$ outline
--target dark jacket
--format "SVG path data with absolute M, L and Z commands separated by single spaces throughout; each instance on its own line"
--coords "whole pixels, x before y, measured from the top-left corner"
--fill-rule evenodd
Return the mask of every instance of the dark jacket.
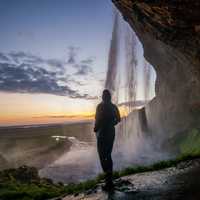
M 96 132 L 102 129 L 104 129 L 108 127 L 113 127 L 118 123 L 121 121 L 120 114 L 118 109 L 117 106 L 110 102 L 101 102 L 97 107 L 96 111 L 95 120 L 95 124 L 94 131 Z

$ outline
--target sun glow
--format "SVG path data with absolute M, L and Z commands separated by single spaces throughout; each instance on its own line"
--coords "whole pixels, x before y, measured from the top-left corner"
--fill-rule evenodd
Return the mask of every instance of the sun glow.
M 89 120 L 94 118 L 95 103 L 88 100 L 71 99 L 66 97 L 62 97 L 53 95 L 37 94 L 28 94 L 0 93 L 1 100 L 0 103 L 0 126 L 11 125 L 38 124 L 49 123 L 63 123 L 71 121 Z

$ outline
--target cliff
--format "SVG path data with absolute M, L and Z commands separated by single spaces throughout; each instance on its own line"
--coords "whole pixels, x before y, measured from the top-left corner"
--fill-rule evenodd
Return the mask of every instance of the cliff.
M 178 132 L 182 132 L 190 129 L 193 127 L 200 127 L 200 41 L 200 2 L 197 0 L 175 0 L 171 1 L 159 0 L 113 0 L 113 2 L 120 11 L 125 19 L 130 25 L 136 33 L 143 45 L 145 58 L 153 65 L 157 73 L 156 88 L 156 97 L 149 104 L 146 109 L 147 120 L 150 130 L 154 133 L 165 135 L 168 137 L 173 135 Z

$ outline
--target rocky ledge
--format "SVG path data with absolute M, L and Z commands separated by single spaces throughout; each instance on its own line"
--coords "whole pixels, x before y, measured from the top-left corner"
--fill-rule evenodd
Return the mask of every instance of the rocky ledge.
M 55 198 L 61 200 L 105 200 L 109 199 L 116 200 L 142 200 L 146 199 L 161 200 L 174 200 L 189 199 L 196 200 L 200 199 L 200 190 L 199 192 L 200 180 L 194 177 L 199 177 L 200 173 L 200 159 L 182 162 L 175 167 L 173 167 L 158 171 L 141 173 L 133 175 L 123 177 L 115 181 L 115 191 L 108 193 L 101 191 L 101 183 L 96 188 L 92 190 L 88 190 L 87 192 L 79 194 L 63 197 L 65 198 Z
M 114 180 L 115 186 L 115 191 L 108 193 L 101 190 L 103 183 L 104 185 L 103 177 L 99 178 L 98 181 L 92 180 L 77 184 L 71 184 L 65 185 L 62 183 L 53 183 L 53 181 L 49 179 L 39 177 L 37 169 L 33 167 L 22 166 L 22 167 L 15 169 L 9 169 L 0 171 L 0 199 L 3 200 L 26 200 L 79 200 L 83 199 L 88 200 L 120 199 L 124 200 L 131 199 L 152 199 L 165 200 L 190 199 L 195 200 L 200 198 L 200 194 L 199 190 L 200 182 L 198 178 L 200 174 L 200 158 L 190 160 L 180 161 L 176 160 L 160 162 L 148 167 L 130 168 L 117 176 L 118 178 Z M 162 168 L 162 170 L 153 171 L 153 170 Z M 130 174 L 124 177 L 123 174 Z M 167 166 L 169 168 L 163 168 Z

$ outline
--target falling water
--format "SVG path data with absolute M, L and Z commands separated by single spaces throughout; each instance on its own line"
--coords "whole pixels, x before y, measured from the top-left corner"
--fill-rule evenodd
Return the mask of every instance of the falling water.
M 145 88 L 144 86 L 144 97 L 145 101 L 148 101 L 150 99 L 151 83 L 151 67 L 149 63 L 144 59 L 143 72 L 144 76 L 143 77 L 144 80 L 143 80 Z
M 118 59 L 119 51 L 118 53 L 119 47 L 119 15 L 117 11 L 115 11 L 114 14 L 114 23 L 113 27 L 112 38 L 110 46 L 108 62 L 108 67 L 107 74 L 105 82 L 105 88 L 109 89 L 112 93 L 115 92 L 116 92 L 116 85 L 117 77 L 118 63 Z
M 116 134 L 116 138 L 113 155 L 115 164 L 118 169 L 133 164 L 147 164 L 156 160 L 163 158 L 163 154 L 160 154 L 154 147 L 153 140 L 147 136 L 148 129 L 146 121 L 145 106 L 148 101 L 153 97 L 152 92 L 153 84 L 153 67 L 144 59 L 142 46 L 136 34 L 129 25 L 125 22 L 117 11 L 115 11 L 113 29 L 108 61 L 108 69 L 106 78 L 105 87 L 110 90 L 114 98 L 113 99 L 114 103 L 119 104 L 123 116 L 122 121 L 117 127 Z M 144 109 L 138 110 L 137 106 L 144 107 Z M 144 123 L 146 124 L 144 129 Z
M 133 33 L 129 26 L 126 26 L 125 45 L 125 51 L 126 53 L 125 58 L 126 60 L 125 65 L 126 75 L 125 73 L 126 78 L 125 79 L 126 83 L 126 87 L 125 87 L 127 91 L 126 93 L 125 100 L 127 102 L 128 112 L 129 114 L 132 110 L 133 112 L 133 107 L 135 100 L 136 102 L 137 78 L 137 62 L 138 64 L 137 57 L 137 39 L 135 33 Z

